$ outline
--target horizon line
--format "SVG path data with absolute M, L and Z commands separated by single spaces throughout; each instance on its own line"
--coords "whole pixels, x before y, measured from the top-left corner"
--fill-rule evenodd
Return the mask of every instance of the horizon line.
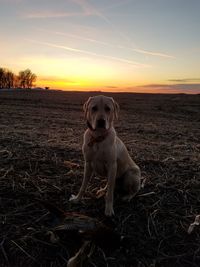
M 170 95 L 200 95 L 200 91 L 199 93 L 193 92 L 147 92 L 129 91 L 113 91 L 95 90 L 84 90 L 76 89 L 78 90 L 66 89 L 61 89 L 51 88 L 47 89 L 40 87 L 35 87 L 31 88 L 1 88 L 0 91 L 16 91 L 14 90 L 28 91 L 32 90 L 33 92 L 34 90 L 37 91 L 47 92 L 54 91 L 61 92 L 80 93 L 103 93 L 110 94 L 108 93 L 115 94 L 152 94 L 157 95 L 155 94 Z

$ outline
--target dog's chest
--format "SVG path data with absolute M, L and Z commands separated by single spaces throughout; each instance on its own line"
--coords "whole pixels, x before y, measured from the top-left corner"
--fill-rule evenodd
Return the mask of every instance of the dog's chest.
M 102 148 L 99 144 L 95 144 L 92 149 L 93 151 L 92 155 L 93 155 L 91 162 L 92 164 L 93 169 L 95 173 L 101 176 L 103 176 L 107 175 L 108 169 L 108 163 L 107 154 L 104 147 L 102 150 Z

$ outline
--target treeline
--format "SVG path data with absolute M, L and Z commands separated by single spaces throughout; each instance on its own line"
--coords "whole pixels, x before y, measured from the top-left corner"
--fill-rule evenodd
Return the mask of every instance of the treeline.
M 11 71 L 7 69 L 3 68 L 0 67 L 0 89 L 19 88 L 31 88 L 33 87 L 33 83 L 36 81 L 37 77 L 34 73 L 32 73 L 30 69 L 27 69 L 19 72 L 18 75 L 15 74 Z

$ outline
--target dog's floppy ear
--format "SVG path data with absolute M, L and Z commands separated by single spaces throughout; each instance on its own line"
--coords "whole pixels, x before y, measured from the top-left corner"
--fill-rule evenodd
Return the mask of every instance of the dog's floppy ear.
M 118 120 L 118 116 L 120 108 L 118 103 L 111 97 L 112 103 L 113 101 L 114 113 L 114 117 L 117 121 Z
M 86 119 L 88 110 L 88 106 L 92 98 L 93 97 L 89 97 L 89 99 L 84 103 L 83 107 L 84 115 L 84 119 Z

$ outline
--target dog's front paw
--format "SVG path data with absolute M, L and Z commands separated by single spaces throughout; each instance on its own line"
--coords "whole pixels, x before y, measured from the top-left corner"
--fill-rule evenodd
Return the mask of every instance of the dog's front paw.
M 113 207 L 109 205 L 110 206 L 106 206 L 105 211 L 105 215 L 109 217 L 113 216 L 114 215 L 114 211 Z
M 77 195 L 73 195 L 73 193 L 69 199 L 70 202 L 74 203 L 78 203 L 80 201 L 80 197 Z

